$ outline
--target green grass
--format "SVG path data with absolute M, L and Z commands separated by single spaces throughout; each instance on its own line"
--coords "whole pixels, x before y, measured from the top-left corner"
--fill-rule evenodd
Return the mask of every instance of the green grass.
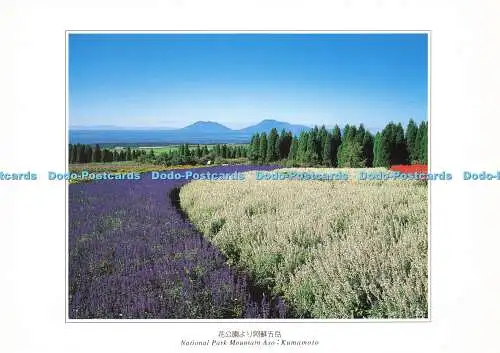
M 152 149 L 155 154 L 156 155 L 160 155 L 158 154 L 169 152 L 173 150 L 177 150 L 181 146 L 177 144 L 173 144 L 175 145 L 153 146 L 144 146 L 134 147 L 130 149 L 142 150 L 146 151 L 148 154 Z M 217 145 L 214 144 L 210 144 L 204 145 L 205 144 L 200 144 L 198 145 L 202 148 L 206 145 L 209 150 Z M 119 151 L 127 148 L 126 147 L 118 146 L 117 146 L 113 148 L 112 147 L 112 151 L 116 150 Z M 236 146 L 240 145 L 244 146 L 248 146 L 248 144 L 225 144 L 228 146 Z M 190 149 L 196 148 L 197 144 L 189 144 Z

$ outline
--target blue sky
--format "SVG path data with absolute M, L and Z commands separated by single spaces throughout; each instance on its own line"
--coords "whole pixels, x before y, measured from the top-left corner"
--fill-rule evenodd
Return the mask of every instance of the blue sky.
M 411 116 L 417 123 L 427 119 L 428 54 L 426 34 L 242 34 L 84 34 L 74 33 L 69 35 L 69 126 L 85 126 L 108 125 L 127 127 L 154 127 L 177 128 L 198 121 L 215 121 L 232 128 L 243 128 L 267 118 L 307 125 L 363 124 L 370 129 L 380 128 L 390 121 L 407 123 Z

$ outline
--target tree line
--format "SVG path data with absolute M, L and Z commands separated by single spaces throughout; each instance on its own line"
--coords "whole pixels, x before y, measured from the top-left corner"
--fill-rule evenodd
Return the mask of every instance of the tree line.
M 166 165 L 166 166 L 185 165 L 190 165 L 207 164 L 209 160 L 213 163 L 218 164 L 231 161 L 233 162 L 238 161 L 242 163 L 247 161 L 247 147 L 244 145 L 237 145 L 217 144 L 209 148 L 207 145 L 202 146 L 198 145 L 191 147 L 187 144 L 181 144 L 178 148 L 156 154 L 151 150 L 147 155 L 138 157 L 138 162 Z
M 390 123 L 374 135 L 364 128 L 363 123 L 358 126 L 348 124 L 342 129 L 337 125 L 329 131 L 325 126 L 316 126 L 310 130 L 301 132 L 298 136 L 293 136 L 291 132 L 283 130 L 279 133 L 274 127 L 267 133 L 255 133 L 252 137 L 249 145 L 234 145 L 218 144 L 210 146 L 191 146 L 185 144 L 157 154 L 151 148 L 148 153 L 143 149 L 101 149 L 99 145 L 94 146 L 78 144 L 69 144 L 69 163 L 113 162 L 122 161 L 135 161 L 169 166 L 205 164 L 209 161 L 216 164 L 227 162 L 266 164 L 273 163 L 291 166 L 359 167 L 388 167 L 399 164 L 427 164 L 428 122 L 421 122 L 418 126 L 411 118 L 405 130 L 401 123 Z
M 427 163 L 427 122 L 423 122 L 418 126 L 411 118 L 405 132 L 401 123 L 396 124 L 391 122 L 381 131 L 374 136 L 361 125 L 357 126 L 347 124 L 342 131 L 337 124 L 332 130 L 327 130 L 325 126 L 319 127 L 315 126 L 312 130 L 301 132 L 299 136 L 292 136 L 291 132 L 281 131 L 280 135 L 275 128 L 268 133 L 255 133 L 251 139 L 248 158 L 253 163 L 264 163 L 283 162 L 291 166 L 359 167 L 387 167 L 398 164 L 406 164 Z
M 93 148 L 91 145 L 79 144 L 69 144 L 68 162 L 71 164 L 76 163 L 96 163 L 105 162 L 128 161 L 136 160 L 140 156 L 146 154 L 146 151 L 128 148 L 124 149 L 101 149 L 98 143 Z
M 247 147 L 243 145 L 234 145 L 218 144 L 209 148 L 208 145 L 191 147 L 187 144 L 183 144 L 178 147 L 159 153 L 155 153 L 151 148 L 148 153 L 143 149 L 132 149 L 129 147 L 121 149 L 101 149 L 98 143 L 94 146 L 81 144 L 69 144 L 68 160 L 70 164 L 79 163 L 95 163 L 129 161 L 136 161 L 140 163 L 148 163 L 166 165 L 206 164 L 209 160 L 222 163 L 226 160 L 242 159 L 247 157 Z

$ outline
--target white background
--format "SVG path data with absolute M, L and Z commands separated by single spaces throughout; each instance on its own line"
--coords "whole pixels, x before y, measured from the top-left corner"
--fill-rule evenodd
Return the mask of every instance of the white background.
M 319 339 L 320 345 L 315 348 L 300 348 L 303 351 L 354 352 L 483 352 L 500 352 L 500 345 L 494 334 L 500 331 L 499 249 L 500 181 L 467 182 L 460 179 L 463 170 L 496 172 L 500 167 L 499 139 L 500 95 L 500 25 L 495 23 L 500 12 L 499 3 L 494 1 L 390 1 L 376 0 L 354 1 L 167 1 L 44 1 L 3 1 L 0 8 L 0 170 L 10 172 L 65 170 L 65 30 L 115 30 L 119 29 L 182 30 L 431 30 L 432 45 L 431 118 L 431 155 L 433 171 L 448 171 L 454 173 L 454 181 L 432 183 L 431 231 L 432 261 L 431 322 L 411 323 L 291 323 L 280 324 L 120 323 L 65 323 L 65 183 L 47 181 L 45 177 L 35 182 L 16 182 L 0 181 L 0 284 L 0 352 L 170 352 L 207 350 L 180 347 L 180 339 L 212 339 L 224 328 L 280 330 L 287 339 Z M 271 348 L 276 352 L 286 348 Z

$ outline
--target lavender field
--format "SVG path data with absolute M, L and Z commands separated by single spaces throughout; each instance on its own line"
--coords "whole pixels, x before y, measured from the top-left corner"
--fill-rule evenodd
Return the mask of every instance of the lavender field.
M 272 297 L 252 286 L 246 274 L 227 265 L 225 257 L 195 229 L 177 208 L 178 190 L 187 180 L 152 180 L 149 174 L 143 174 L 141 180 L 102 181 L 69 185 L 69 231 L 68 252 L 69 272 L 68 276 L 69 302 L 68 315 L 70 319 L 160 319 L 281 318 L 286 317 L 287 307 L 280 297 Z M 203 172 L 228 172 L 275 168 L 270 166 L 227 166 L 221 167 L 202 168 Z

